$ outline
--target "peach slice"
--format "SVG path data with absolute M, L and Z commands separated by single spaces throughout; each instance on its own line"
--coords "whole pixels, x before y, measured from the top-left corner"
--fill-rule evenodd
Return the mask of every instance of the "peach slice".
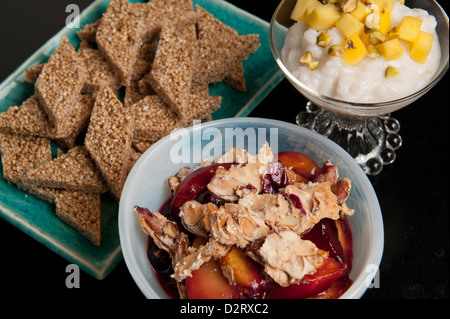
M 225 273 L 229 273 L 230 277 L 239 285 L 249 289 L 256 290 L 262 283 L 262 279 L 261 274 L 259 269 L 253 261 L 247 256 L 243 250 L 235 246 L 234 245 L 230 252 L 218 262 L 221 268 Z
M 188 295 L 190 299 L 231 299 L 236 298 L 239 294 L 236 286 L 232 286 L 224 276 L 216 261 L 212 259 L 200 267 L 200 268 L 192 272 L 192 276 L 185 279 L 185 284 Z M 206 243 L 207 239 L 203 237 L 196 237 L 193 243 L 193 247 L 197 248 Z
M 312 297 L 321 292 L 330 288 L 333 283 L 344 276 L 347 272 L 347 265 L 344 263 L 338 262 L 331 258 L 326 258 L 323 265 L 313 274 L 304 276 L 298 284 L 294 284 L 287 287 L 283 287 L 272 289 L 268 294 L 268 299 L 302 299 Z
M 235 286 L 230 285 L 227 279 L 223 275 L 215 260 L 210 260 L 198 269 L 192 272 L 192 276 L 185 279 L 185 284 L 188 295 L 190 299 L 232 299 L 238 297 L 238 291 Z
M 314 160 L 307 156 L 301 153 L 292 151 L 286 151 L 278 153 L 278 160 L 285 166 L 286 170 L 291 170 L 296 173 L 304 177 L 309 180 L 311 179 L 313 175 L 319 173 L 321 168 Z

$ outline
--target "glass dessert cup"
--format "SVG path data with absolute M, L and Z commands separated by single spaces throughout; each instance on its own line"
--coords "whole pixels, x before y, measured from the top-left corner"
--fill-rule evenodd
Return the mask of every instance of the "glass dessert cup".
M 433 0 L 411 0 L 407 2 L 409 8 L 421 8 L 427 11 L 436 18 L 437 22 L 436 30 L 439 40 L 441 55 L 440 63 L 435 74 L 428 84 L 419 91 L 399 99 L 377 103 L 356 103 L 325 96 L 320 94 L 300 81 L 287 69 L 282 59 L 282 52 L 288 28 L 296 22 L 289 18 L 297 0 L 283 0 L 276 9 L 270 24 L 270 44 L 275 60 L 290 83 L 309 101 L 306 106 L 306 110 L 299 113 L 296 119 L 297 124 L 317 132 L 331 139 L 347 151 L 363 169 L 367 175 L 376 175 L 380 173 L 385 165 L 389 165 L 395 161 L 397 150 L 402 146 L 402 140 L 399 134 L 400 124 L 396 119 L 391 117 L 391 113 L 413 103 L 430 90 L 445 74 L 449 66 L 449 25 L 448 16 L 439 4 Z

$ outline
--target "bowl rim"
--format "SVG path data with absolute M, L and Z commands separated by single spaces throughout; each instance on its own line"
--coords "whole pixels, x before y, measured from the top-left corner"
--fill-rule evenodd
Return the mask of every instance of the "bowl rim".
M 334 108 L 339 108 L 339 105 L 345 104 L 347 111 L 367 111 L 374 112 L 378 111 L 382 114 L 393 112 L 389 108 L 397 105 L 401 105 L 415 100 L 427 92 L 439 82 L 445 75 L 449 67 L 449 55 L 446 56 L 445 64 L 440 71 L 436 73 L 432 80 L 425 86 L 416 92 L 398 99 L 374 103 L 366 103 L 348 101 L 337 99 L 326 95 L 320 94 L 310 88 L 295 77 L 287 68 L 284 64 L 281 57 L 278 53 L 275 47 L 274 31 L 274 27 L 278 13 L 287 0 L 282 0 L 277 7 L 271 19 L 269 29 L 269 41 L 272 53 L 276 62 L 289 81 L 306 92 L 306 94 L 311 96 L 317 100 L 324 101 L 329 104 L 335 104 Z M 449 19 L 447 14 L 440 4 L 434 0 L 430 0 L 441 12 L 447 25 L 447 31 L 449 28 Z
M 371 232 L 370 237 L 373 244 L 366 260 L 363 264 L 372 264 L 379 267 L 382 259 L 384 247 L 384 231 L 383 220 L 380 206 L 374 189 L 368 177 L 354 159 L 340 146 L 331 140 L 315 132 L 303 127 L 290 123 L 278 120 L 269 119 L 254 117 L 245 117 L 243 118 L 230 118 L 210 121 L 201 124 L 201 130 L 219 125 L 228 124 L 232 127 L 240 126 L 238 124 L 257 124 L 267 127 L 271 127 L 275 126 L 290 129 L 318 140 L 320 144 L 324 144 L 332 148 L 337 154 L 341 158 L 351 166 L 351 170 L 356 174 L 366 190 L 367 200 L 371 206 L 369 217 L 377 227 L 369 229 Z M 130 250 L 126 249 L 130 243 L 128 240 L 132 234 L 127 234 L 127 226 L 131 221 L 130 215 L 126 210 L 130 207 L 126 197 L 129 189 L 132 189 L 134 180 L 138 177 L 138 172 L 143 164 L 160 146 L 170 140 L 170 136 L 168 135 L 157 142 L 144 152 L 135 164 L 127 177 L 122 193 L 119 204 L 118 224 L 119 228 L 119 235 L 122 252 L 126 265 L 134 281 L 146 298 L 159 298 L 151 286 L 149 287 Z M 369 284 L 375 275 L 373 272 L 369 272 L 364 276 L 360 274 L 340 299 L 358 299 L 364 294 Z M 191 126 L 184 129 L 190 134 L 199 128 Z

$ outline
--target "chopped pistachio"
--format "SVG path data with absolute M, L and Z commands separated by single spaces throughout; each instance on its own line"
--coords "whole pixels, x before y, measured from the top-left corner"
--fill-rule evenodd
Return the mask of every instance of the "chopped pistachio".
M 307 64 L 313 61 L 313 59 L 311 51 L 306 51 L 302 56 L 299 61 L 303 64 Z
M 318 68 L 319 64 L 319 61 L 313 61 L 308 63 L 308 67 L 310 70 L 314 70 Z
M 388 66 L 388 67 L 385 72 L 385 78 L 393 77 L 399 75 L 400 73 L 396 68 L 392 66 Z
M 382 55 L 380 51 L 377 49 L 375 45 L 369 45 L 367 49 L 367 56 L 373 58 L 380 57 Z
M 369 33 L 369 37 L 368 41 L 370 45 L 371 44 L 375 45 L 380 44 L 386 41 L 387 40 L 386 36 L 380 31 L 378 30 L 374 30 Z
M 380 18 L 379 14 L 375 13 L 370 13 L 366 18 L 365 22 L 365 26 L 370 29 L 374 29 L 379 28 L 380 24 Z
M 331 40 L 331 36 L 322 31 L 317 38 L 317 45 L 318 45 L 325 48 L 326 47 L 328 46 Z
M 339 45 L 333 45 L 329 47 L 328 53 L 330 56 L 339 57 L 344 55 L 344 51 L 342 47 Z
M 310 51 L 306 51 L 302 56 L 299 61 L 299 62 L 303 64 L 307 64 L 309 69 L 311 70 L 315 70 L 319 65 L 319 61 L 314 61 L 313 58 L 312 54 Z
M 341 3 L 341 7 L 343 12 L 349 13 L 355 11 L 357 7 L 357 4 L 358 0 L 342 0 Z

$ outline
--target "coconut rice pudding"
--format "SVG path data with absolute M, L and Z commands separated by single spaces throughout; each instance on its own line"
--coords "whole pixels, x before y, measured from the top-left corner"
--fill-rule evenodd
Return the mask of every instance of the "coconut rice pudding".
M 435 29 L 437 24 L 436 19 L 425 10 L 408 8 L 404 1 L 396 0 L 314 0 L 298 0 L 290 17 L 297 22 L 288 30 L 282 52 L 283 62 L 291 73 L 310 88 L 323 95 L 351 102 L 368 103 L 384 102 L 404 97 L 421 89 L 430 81 L 437 70 L 440 59 L 440 50 L 438 38 Z

